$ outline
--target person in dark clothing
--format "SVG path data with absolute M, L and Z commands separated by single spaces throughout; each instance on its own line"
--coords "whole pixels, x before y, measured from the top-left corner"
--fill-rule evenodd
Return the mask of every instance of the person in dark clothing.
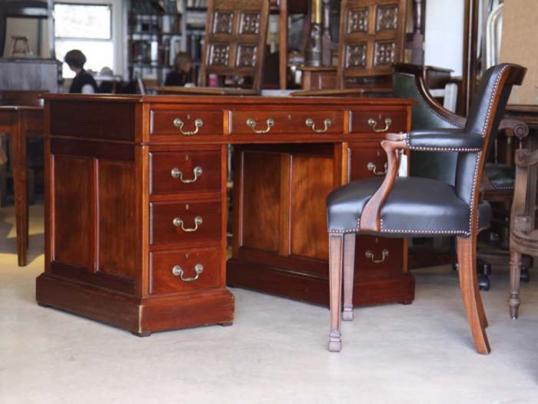
M 83 67 L 86 62 L 86 56 L 79 50 L 75 49 L 67 52 L 63 60 L 76 75 L 71 84 L 69 91 L 71 93 L 78 93 L 91 94 L 97 92 L 97 84 L 92 75 L 85 71 Z
M 175 58 L 174 70 L 170 71 L 166 76 L 164 86 L 183 86 L 188 83 L 192 83 L 192 59 L 188 53 L 184 52 L 178 52 Z

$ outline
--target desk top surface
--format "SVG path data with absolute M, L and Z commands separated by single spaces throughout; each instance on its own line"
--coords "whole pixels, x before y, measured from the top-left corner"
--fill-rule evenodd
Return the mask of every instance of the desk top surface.
M 412 105 L 413 101 L 409 99 L 389 98 L 349 97 L 307 97 L 285 96 L 212 96 L 186 95 L 92 95 L 70 94 L 46 94 L 44 97 L 45 101 L 73 101 L 96 102 L 141 103 L 174 104 L 217 104 L 221 106 L 226 105 L 281 105 L 285 104 L 304 105 L 318 105 L 322 104 L 333 105 L 374 105 L 401 104 Z

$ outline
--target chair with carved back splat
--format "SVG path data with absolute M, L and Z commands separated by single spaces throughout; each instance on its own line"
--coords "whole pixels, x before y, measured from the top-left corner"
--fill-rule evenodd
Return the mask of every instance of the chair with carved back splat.
M 267 35 L 269 8 L 269 0 L 209 0 L 208 6 L 206 30 L 201 62 L 198 87 L 182 87 L 168 86 L 159 88 L 159 94 L 177 94 L 254 95 L 260 93 Z M 224 78 L 240 78 L 252 81 L 251 88 L 225 87 L 206 87 L 208 83 L 208 78 L 210 74 Z
M 301 96 L 355 96 L 370 92 L 377 93 L 390 92 L 391 86 L 392 64 L 404 61 L 405 31 L 407 0 L 342 0 L 340 8 L 340 20 L 338 50 L 338 66 L 332 69 L 328 67 L 318 68 L 314 67 L 306 69 L 308 74 L 321 74 L 331 78 L 325 83 L 335 82 L 335 88 L 330 89 L 321 84 L 322 89 L 307 89 L 293 92 L 292 95 Z M 324 80 L 319 78 L 312 81 Z
M 340 315 L 345 321 L 353 318 L 352 292 L 356 234 L 369 234 L 387 237 L 406 237 L 451 235 L 457 237 L 457 249 L 460 283 L 464 304 L 476 349 L 479 353 L 488 354 L 490 349 L 485 330 L 487 322 L 478 286 L 475 268 L 476 244 L 477 233 L 489 224 L 491 212 L 489 204 L 479 201 L 479 190 L 484 168 L 486 152 L 494 137 L 512 86 L 521 84 L 526 68 L 511 64 L 501 64 L 488 70 L 485 74 L 465 125 L 462 129 L 436 129 L 415 131 L 405 134 L 388 134 L 381 144 L 387 155 L 388 163 L 387 174 L 383 180 L 377 178 L 353 182 L 332 192 L 327 199 L 329 246 L 330 318 L 329 351 L 341 351 Z M 401 152 L 410 150 L 440 152 L 458 152 L 454 186 L 439 180 L 417 177 L 397 177 Z M 344 294 L 342 315 L 342 277 Z

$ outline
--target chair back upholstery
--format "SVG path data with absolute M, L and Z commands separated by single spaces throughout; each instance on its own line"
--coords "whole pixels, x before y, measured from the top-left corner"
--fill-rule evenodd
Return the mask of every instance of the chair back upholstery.
M 261 88 L 262 72 L 265 53 L 270 0 L 208 0 L 208 14 L 199 80 L 199 85 L 203 87 L 207 85 L 207 78 L 209 74 L 228 77 L 250 77 L 252 81 L 252 88 L 258 92 Z
M 466 123 L 463 118 L 455 120 L 460 117 L 444 115 L 446 111 L 441 108 L 435 108 L 438 102 L 432 98 L 426 86 L 424 75 L 424 67 L 415 65 L 397 64 L 393 76 L 393 96 L 404 98 L 410 98 L 414 100 L 412 108 L 412 117 L 411 121 L 413 130 L 420 130 L 436 128 L 456 129 L 461 127 Z M 412 152 L 411 176 L 423 177 L 435 179 L 454 185 L 457 160 L 457 153 L 439 152 Z
M 464 129 L 468 136 L 482 137 L 482 147 L 480 151 L 476 152 L 459 153 L 456 170 L 455 184 L 457 195 L 469 204 L 473 204 L 476 202 L 482 176 L 485 161 L 486 153 L 494 139 L 513 85 L 520 85 L 526 72 L 526 68 L 513 64 L 500 64 L 490 68 L 485 72 L 470 109 Z

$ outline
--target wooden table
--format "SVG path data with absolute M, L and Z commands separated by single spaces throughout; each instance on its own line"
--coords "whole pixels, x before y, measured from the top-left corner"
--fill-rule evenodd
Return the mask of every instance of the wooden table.
M 7 133 L 10 137 L 10 163 L 12 168 L 14 189 L 17 246 L 18 266 L 25 266 L 27 263 L 28 233 L 28 207 L 27 184 L 27 157 L 26 150 L 27 138 L 31 136 L 42 136 L 43 130 L 43 108 L 28 106 L 0 106 L 0 133 Z
M 325 213 L 325 197 L 332 189 L 351 180 L 383 174 L 386 156 L 378 144 L 386 132 L 409 130 L 411 102 L 399 99 L 269 97 L 101 96 L 53 95 L 46 97 L 45 178 L 45 272 L 37 278 L 36 296 L 39 304 L 59 308 L 145 335 L 156 331 L 233 321 L 234 300 L 226 285 L 239 286 L 318 304 L 328 304 L 328 242 Z M 414 297 L 414 280 L 407 270 L 407 250 L 405 240 L 361 236 L 356 252 L 355 304 L 410 303 Z M 233 241 L 231 258 L 227 261 L 227 153 L 229 143 L 234 147 Z

